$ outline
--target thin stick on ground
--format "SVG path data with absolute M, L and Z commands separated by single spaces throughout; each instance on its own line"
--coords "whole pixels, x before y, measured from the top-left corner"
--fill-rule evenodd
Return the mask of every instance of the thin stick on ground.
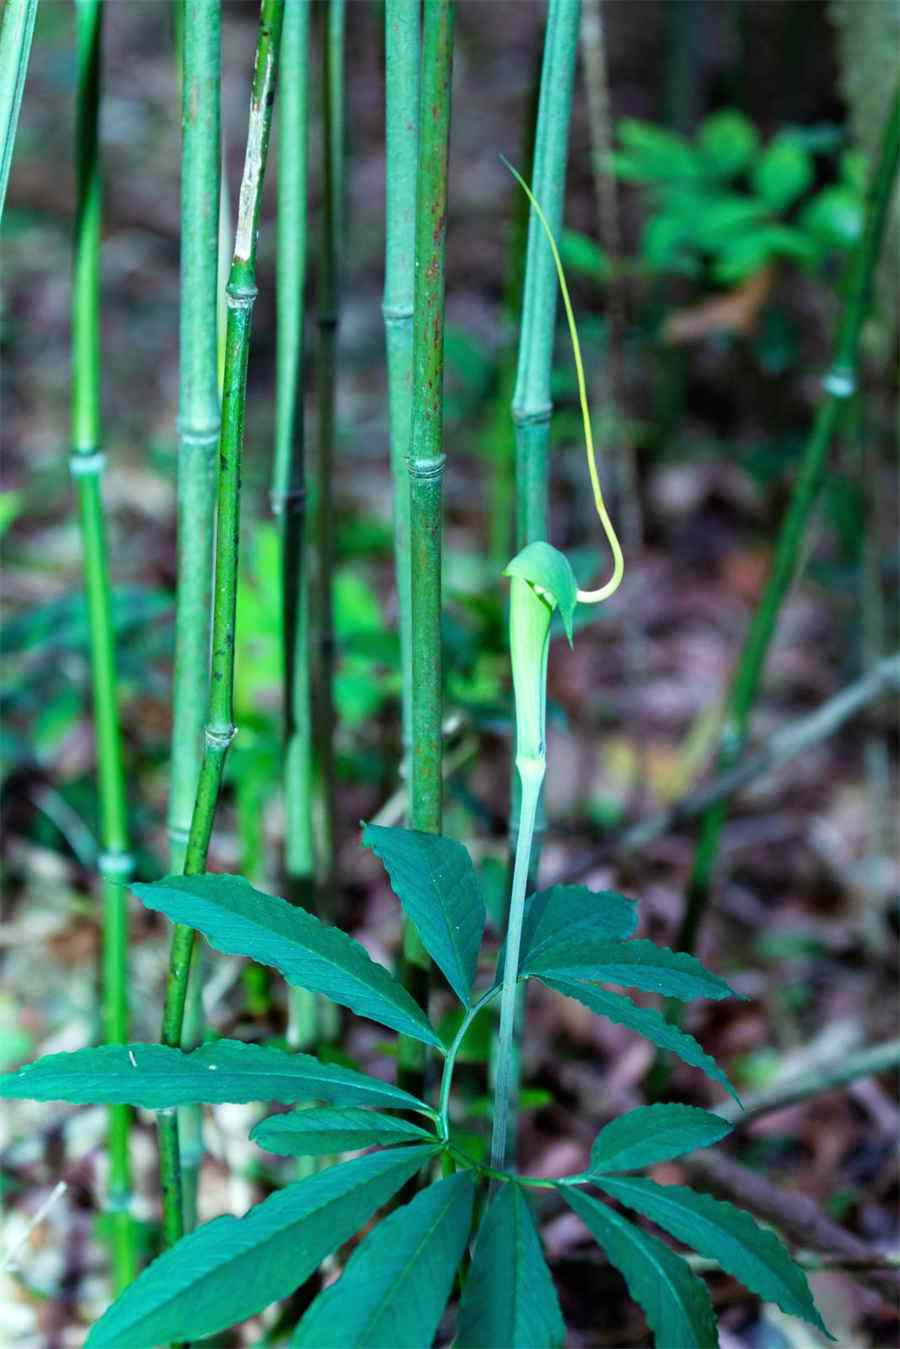
M 183 868 L 201 762 L 203 725 L 208 700 L 210 616 L 216 487 L 216 455 L 221 427 L 217 370 L 217 289 L 220 189 L 220 0 L 196 0 L 191 9 L 191 21 L 182 27 L 182 127 L 180 375 L 178 428 L 177 529 L 178 544 L 170 792 L 168 819 L 171 871 L 178 874 Z M 202 1107 L 194 1105 L 178 1109 L 185 1230 L 195 1225 L 199 1173 L 203 1157 Z M 181 1046 L 192 1050 L 202 1039 L 201 972 L 195 959 Z
M 279 526 L 281 551 L 285 840 L 284 862 L 289 900 L 306 908 L 314 905 L 315 859 L 313 816 L 313 783 L 308 574 L 306 566 L 306 490 L 304 452 L 303 374 L 307 225 L 309 3 L 305 0 L 287 0 L 282 38 L 278 134 L 277 261 L 276 265 L 277 315 L 275 440 L 271 506 Z M 289 1043 L 298 1050 L 314 1043 L 316 1036 L 316 998 L 304 989 L 289 989 Z
M 409 479 L 412 665 L 410 799 L 411 828 L 440 834 L 442 825 L 442 682 L 441 635 L 442 487 L 445 457 L 443 443 L 444 324 L 444 278 L 453 40 L 455 9 L 452 0 L 426 0 L 424 8 L 416 193 L 412 411 L 408 466 Z M 406 928 L 402 974 L 405 986 L 422 1005 L 427 1005 L 430 978 L 428 958 L 412 926 Z M 400 1078 L 407 1090 L 421 1092 L 424 1063 L 421 1044 L 401 1039 Z
M 227 752 L 235 733 L 233 705 L 235 614 L 239 539 L 240 483 L 251 317 L 257 291 L 255 277 L 257 236 L 274 96 L 283 13 L 283 0 L 262 0 L 251 97 L 249 126 L 231 271 L 229 275 L 225 373 L 220 434 L 212 630 L 212 658 L 209 701 L 200 772 L 183 868 L 187 876 L 204 872 Z M 178 924 L 173 930 L 161 1041 L 169 1047 L 180 1047 L 194 934 L 191 929 Z M 160 1166 L 163 1197 L 163 1235 L 168 1246 L 180 1238 L 184 1230 L 177 1123 L 174 1112 L 159 1117 Z
M 0 27 L 0 221 L 2 217 L 20 109 L 24 89 L 37 9 L 37 0 L 6 0 Z
M 98 859 L 103 895 L 102 1019 L 104 1041 L 114 1044 L 127 1043 L 129 1021 L 127 991 L 127 884 L 133 865 L 129 844 L 116 671 L 113 614 L 101 482 L 106 457 L 102 450 L 100 375 L 100 253 L 102 198 L 98 126 L 101 83 L 101 37 L 103 10 L 100 0 L 77 0 L 76 218 L 72 322 L 72 450 L 70 466 L 78 496 L 88 617 L 102 851 Z M 130 1215 L 131 1179 L 129 1144 L 131 1113 L 127 1106 L 112 1106 L 109 1112 L 109 1173 L 107 1205 L 110 1218 L 114 1290 L 121 1291 L 137 1273 L 136 1231 Z

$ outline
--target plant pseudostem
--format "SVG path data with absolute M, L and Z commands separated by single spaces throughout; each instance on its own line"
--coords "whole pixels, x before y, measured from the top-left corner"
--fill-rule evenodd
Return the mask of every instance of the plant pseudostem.
M 217 365 L 217 291 L 220 185 L 220 0 L 198 0 L 182 33 L 182 120 L 180 381 L 177 515 L 178 575 L 176 604 L 170 799 L 168 817 L 171 873 L 182 871 L 200 768 L 202 736 L 209 686 L 209 619 L 215 507 L 215 475 L 220 423 Z M 197 1192 L 203 1152 L 202 1107 L 193 1105 L 180 1108 L 178 1118 L 185 1228 L 190 1231 L 196 1223 Z M 202 1039 L 202 968 L 194 957 L 182 1036 L 182 1048 L 192 1050 Z
M 857 389 L 860 332 L 868 311 L 873 273 L 879 256 L 900 155 L 900 91 L 898 87 L 885 126 L 879 159 L 873 175 L 863 235 L 848 265 L 843 308 L 836 337 L 831 367 L 823 381 L 825 396 L 812 427 L 777 543 L 771 573 L 743 644 L 735 676 L 729 692 L 716 769 L 719 774 L 732 768 L 744 750 L 750 719 L 781 607 L 797 572 L 803 539 L 825 476 L 828 453 L 844 411 Z M 702 818 L 678 946 L 692 951 L 709 896 L 721 832 L 728 809 L 724 799 L 710 808 Z
M 412 412 L 408 466 L 409 480 L 412 671 L 412 751 L 410 769 L 410 822 L 413 829 L 440 834 L 442 819 L 442 717 L 441 584 L 443 444 L 444 272 L 454 16 L 454 0 L 425 0 L 423 30 L 416 194 Z M 427 1002 L 429 978 L 427 956 L 413 928 L 407 924 L 404 940 L 403 983 L 418 1002 Z M 421 1084 L 421 1047 L 402 1040 L 400 1062 L 404 1085 L 410 1090 Z
M 308 907 L 314 903 L 315 865 L 309 650 L 309 593 L 306 563 L 306 503 L 303 390 L 304 306 L 307 253 L 307 212 L 309 5 L 306 0 L 286 0 L 281 53 L 281 77 L 278 120 L 277 313 L 275 448 L 271 502 L 280 530 L 282 605 L 285 830 L 285 867 L 290 901 Z M 304 989 L 289 989 L 289 1041 L 295 1049 L 316 1043 L 316 998 Z
M 24 87 L 37 9 L 37 0 L 6 0 L 0 27 L 0 220 L 2 217 L 19 113 Z
M 76 218 L 72 326 L 73 354 L 72 449 L 70 464 L 79 501 L 88 617 L 100 811 L 101 850 L 99 861 L 103 894 L 103 1029 L 106 1042 L 124 1044 L 128 1036 L 127 975 L 127 882 L 134 863 L 129 851 L 116 679 L 113 617 L 101 485 L 105 457 L 101 448 L 100 397 L 100 316 L 99 271 L 102 202 L 98 131 L 101 67 L 102 5 L 99 0 L 77 0 Z M 119 1291 L 133 1279 L 138 1265 L 130 1212 L 129 1108 L 118 1104 L 109 1110 L 109 1193 L 114 1285 Z
M 232 262 L 227 290 L 228 306 L 225 373 L 219 453 L 210 693 L 202 759 L 184 864 L 185 875 L 201 874 L 205 868 L 226 755 L 235 731 L 233 720 L 234 640 L 239 536 L 240 472 L 252 308 L 256 294 L 255 267 L 262 189 L 268 148 L 283 12 L 282 0 L 263 0 L 252 85 L 248 134 Z M 162 1044 L 179 1048 L 194 936 L 192 929 L 178 923 L 173 932 L 162 1031 Z M 168 1245 L 179 1239 L 183 1231 L 177 1122 L 173 1114 L 160 1116 L 159 1131 L 164 1236 Z

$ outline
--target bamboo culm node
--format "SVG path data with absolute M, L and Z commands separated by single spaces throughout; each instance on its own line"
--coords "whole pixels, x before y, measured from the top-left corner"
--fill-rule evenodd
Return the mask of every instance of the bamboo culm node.
M 240 468 L 243 439 L 250 326 L 256 292 L 255 265 L 262 191 L 271 125 L 284 6 L 282 0 L 263 0 L 260 14 L 246 148 L 233 259 L 226 292 L 227 318 L 220 440 L 213 581 L 212 647 L 208 709 L 200 768 L 183 867 L 184 875 L 200 874 L 205 868 L 228 748 L 235 733 L 233 706 L 235 630 L 240 512 Z M 179 924 L 173 929 L 161 1037 L 163 1045 L 180 1048 L 194 937 L 193 931 Z M 160 1169 L 163 1189 L 163 1233 L 168 1246 L 180 1238 L 184 1230 L 177 1117 L 162 1115 L 159 1120 Z

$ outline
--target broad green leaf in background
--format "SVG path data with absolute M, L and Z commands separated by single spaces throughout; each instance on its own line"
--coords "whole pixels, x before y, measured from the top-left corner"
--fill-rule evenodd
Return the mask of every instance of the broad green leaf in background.
M 533 893 L 526 901 L 523 923 L 520 968 L 530 961 L 545 958 L 554 950 L 561 947 L 566 948 L 577 942 L 593 940 L 606 941 L 625 940 L 632 936 L 637 926 L 638 910 L 634 902 L 615 892 L 594 892 L 583 886 L 559 885 Z
M 693 224 L 694 237 L 698 247 L 710 253 L 721 253 L 724 244 L 738 235 L 758 228 L 768 215 L 767 205 L 756 199 L 738 194 L 729 194 L 712 197 L 704 203 Z
M 772 210 L 781 211 L 795 202 L 810 186 L 813 180 L 813 162 L 810 153 L 789 133 L 782 133 L 774 138 L 758 158 L 752 176 L 755 189 Z
M 805 1320 L 829 1334 L 816 1308 L 804 1274 L 775 1233 L 759 1226 L 751 1216 L 730 1204 L 681 1186 L 660 1186 L 647 1178 L 602 1178 L 596 1182 L 602 1189 L 628 1207 L 637 1211 L 698 1252 L 717 1261 L 726 1271 L 763 1299 L 773 1302 L 786 1313 Z
M 825 246 L 831 248 L 847 249 L 853 246 L 861 236 L 864 214 L 863 199 L 845 184 L 826 188 L 815 196 L 803 209 L 800 219 L 804 229 L 820 239 Z
M 608 257 L 598 244 L 590 237 L 572 230 L 563 229 L 559 242 L 559 250 L 566 272 L 572 271 L 586 275 L 598 281 L 607 281 L 611 274 L 611 265 Z
M 596 1013 L 639 1033 L 662 1049 L 673 1052 L 687 1064 L 699 1068 L 711 1078 L 719 1083 L 738 1101 L 737 1094 L 726 1076 L 712 1057 L 705 1053 L 694 1038 L 666 1020 L 656 1011 L 638 1006 L 626 997 L 606 992 L 594 986 L 571 979 L 541 974 L 539 979 L 549 987 L 569 997 L 576 999 Z
M 718 1349 L 719 1342 L 715 1315 L 707 1288 L 685 1261 L 656 1237 L 639 1229 L 604 1204 L 570 1186 L 558 1186 L 561 1195 L 586 1226 L 614 1266 L 623 1274 L 631 1296 L 641 1307 L 655 1338 L 657 1349 Z
M 556 1293 L 527 1198 L 518 1184 L 510 1183 L 500 1187 L 491 1200 L 480 1223 L 471 1264 L 460 1301 L 458 1334 L 455 1343 L 459 1349 L 483 1349 L 487 1346 L 513 1346 L 517 1349 L 555 1349 L 565 1340 L 565 1330 Z
M 782 256 L 789 257 L 802 264 L 815 261 L 818 250 L 814 241 L 801 231 L 790 226 L 778 224 L 767 224 L 726 241 L 718 256 L 713 272 L 715 279 L 730 284 L 743 280 L 776 257 Z
M 286 1156 L 304 1156 L 325 1155 L 360 1150 L 377 1144 L 384 1145 L 417 1142 L 433 1138 L 428 1131 L 401 1118 L 390 1116 L 360 1107 L 315 1107 L 269 1116 L 255 1125 L 250 1134 L 250 1139 L 267 1151 Z
M 725 179 L 733 177 L 747 169 L 758 145 L 758 134 L 755 128 L 744 115 L 734 109 L 724 109 L 703 120 L 697 136 L 697 144 L 706 170 L 714 177 Z
M 637 988 L 685 1001 L 696 999 L 716 1000 L 736 996 L 727 983 L 711 973 L 693 956 L 656 945 L 650 941 L 605 942 L 580 938 L 535 955 L 531 953 L 521 967 L 523 973 L 544 975 L 545 971 L 559 978 L 586 980 Z
M 724 1118 L 696 1107 L 679 1104 L 657 1104 L 636 1108 L 616 1118 L 600 1131 L 592 1146 L 588 1172 L 593 1175 L 634 1170 L 674 1158 L 699 1147 L 710 1146 L 731 1132 L 732 1127 Z
M 48 1056 L 0 1077 L 0 1098 L 62 1100 L 77 1103 L 121 1103 L 152 1109 L 192 1103 L 243 1103 L 261 1101 L 288 1103 L 318 1098 L 339 1104 L 380 1106 L 430 1113 L 426 1105 L 402 1089 L 346 1067 L 323 1063 L 311 1055 L 229 1040 L 219 1040 L 187 1053 L 157 1044 L 108 1045 Z
M 477 875 L 468 852 L 462 844 L 450 838 L 408 829 L 366 825 L 363 834 L 362 843 L 373 850 L 387 869 L 393 891 L 399 899 L 407 916 L 414 924 L 428 953 L 443 972 L 460 1001 L 468 1005 L 475 975 L 486 918 L 486 910 Z
M 647 218 L 641 233 L 640 256 L 644 264 L 653 271 L 672 271 L 694 276 L 699 271 L 699 265 L 693 254 L 694 225 L 682 216 L 661 212 Z
M 435 1148 L 423 1146 L 378 1153 L 342 1163 L 284 1188 L 249 1210 L 242 1218 L 223 1216 L 201 1226 L 153 1261 L 97 1322 L 86 1340 L 87 1349 L 151 1349 L 163 1342 L 200 1339 L 248 1318 L 301 1285 L 325 1257 L 348 1239 L 435 1154 Z
M 613 155 L 613 164 L 616 174 L 626 180 L 642 182 L 667 182 L 677 178 L 690 179 L 696 177 L 701 167 L 699 158 L 687 140 L 679 134 L 653 124 L 635 119 L 623 119 L 617 126 L 618 136 L 623 152 Z
M 310 913 L 256 889 L 240 876 L 208 874 L 193 876 L 170 876 L 152 884 L 135 884 L 131 887 L 143 904 L 203 933 L 214 948 L 226 954 L 244 955 L 277 969 L 289 984 L 320 993 L 357 1013 L 423 1042 L 441 1047 L 441 1042 L 422 1011 L 398 981 L 385 968 L 372 960 L 362 945 L 337 928 L 322 923 Z
M 545 541 L 539 540 L 527 545 L 514 557 L 504 570 L 504 576 L 520 578 L 545 591 L 551 603 L 557 605 L 570 646 L 573 638 L 573 618 L 577 602 L 578 585 L 572 568 L 566 556 Z
M 341 1278 L 318 1296 L 301 1321 L 291 1341 L 291 1349 L 424 1349 L 432 1343 L 468 1238 L 475 1188 L 471 1172 L 462 1172 L 427 1187 L 409 1203 L 386 1218 L 368 1235 L 350 1259 Z

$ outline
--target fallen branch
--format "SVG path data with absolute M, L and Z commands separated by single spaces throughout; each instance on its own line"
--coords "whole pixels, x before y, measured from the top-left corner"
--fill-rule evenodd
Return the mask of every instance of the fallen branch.
M 588 857 L 575 864 L 558 878 L 556 883 L 570 883 L 578 880 L 612 853 L 632 854 L 658 838 L 699 817 L 709 808 L 732 796 L 749 783 L 775 770 L 811 747 L 832 735 L 851 718 L 882 696 L 900 690 L 900 652 L 880 662 L 870 673 L 844 689 L 809 715 L 771 736 L 763 748 L 666 809 L 636 823 L 617 839 L 610 839 Z

